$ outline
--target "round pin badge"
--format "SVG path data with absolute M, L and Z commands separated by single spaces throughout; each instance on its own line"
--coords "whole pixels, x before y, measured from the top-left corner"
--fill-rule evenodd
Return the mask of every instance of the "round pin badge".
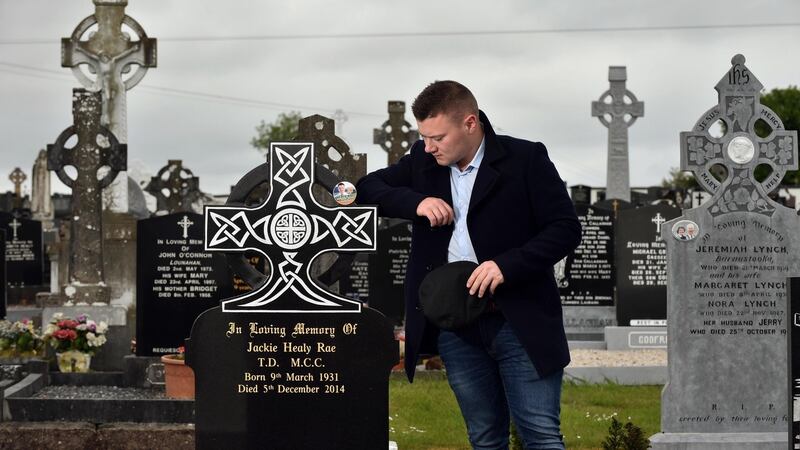
M 676 240 L 685 241 L 690 241 L 696 238 L 699 233 L 699 229 L 698 225 L 694 222 L 690 220 L 680 220 L 673 225 L 671 231 L 673 236 Z
M 344 206 L 352 204 L 356 199 L 357 194 L 355 186 L 351 183 L 347 181 L 343 181 L 336 184 L 333 189 L 332 193 L 333 197 L 337 204 Z

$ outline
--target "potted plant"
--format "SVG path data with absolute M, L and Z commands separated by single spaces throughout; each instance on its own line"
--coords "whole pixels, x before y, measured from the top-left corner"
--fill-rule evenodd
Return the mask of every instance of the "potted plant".
M 43 342 L 42 338 L 39 334 L 40 331 L 35 328 L 33 322 L 29 319 L 12 322 L 5 320 L 0 321 L 0 357 L 9 358 L 29 358 L 39 356 L 43 348 Z
M 164 365 L 164 373 L 166 392 L 167 397 L 177 399 L 194 399 L 195 395 L 195 378 L 193 369 L 185 364 L 185 346 L 180 346 L 177 354 L 162 355 L 161 360 Z
M 55 313 L 45 331 L 44 337 L 56 351 L 59 370 L 63 372 L 89 372 L 91 358 L 106 341 L 106 333 L 109 326 L 104 322 L 97 323 L 84 314 L 78 315 L 75 319 L 65 316 L 61 313 Z

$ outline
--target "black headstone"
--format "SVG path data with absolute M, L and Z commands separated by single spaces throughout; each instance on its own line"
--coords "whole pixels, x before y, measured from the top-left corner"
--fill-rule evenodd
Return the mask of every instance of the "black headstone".
M 787 345 L 789 355 L 788 356 L 789 365 L 788 370 L 789 375 L 788 384 L 789 399 L 788 400 L 789 410 L 788 412 L 791 419 L 791 425 L 789 428 L 789 449 L 795 449 L 800 448 L 800 278 L 794 277 L 788 279 L 789 285 L 788 293 L 789 301 L 789 314 L 790 320 L 788 326 L 788 333 L 789 345 Z
M 42 223 L 38 221 L 15 217 L 14 215 L 0 212 L 0 228 L 6 231 L 6 242 L 5 257 L 7 274 L 6 281 L 9 287 L 36 286 L 43 284 L 43 260 Z
M 556 265 L 555 274 L 563 305 L 592 306 L 614 306 L 614 221 L 610 211 L 579 204 L 575 208 L 582 227 L 582 240 L 577 249 L 562 262 Z
M 377 253 L 370 255 L 369 280 L 369 306 L 386 314 L 397 326 L 402 323 L 404 315 L 404 285 L 406 270 L 411 248 L 411 224 L 407 221 L 396 221 L 389 226 L 378 230 L 378 248 Z
M 349 269 L 339 281 L 339 291 L 343 296 L 351 298 L 364 303 L 369 303 L 370 286 L 369 284 L 370 262 L 372 255 L 364 254 L 357 254 L 354 259 Z
M 7 310 L 7 298 L 6 267 L 6 262 L 4 258 L 0 258 L 0 318 L 5 318 Z M 6 245 L 6 236 L 4 230 L 0 229 L 0 250 L 0 254 L 4 254 Z
M 388 379 L 392 365 L 398 360 L 392 325 L 379 312 L 366 308 L 359 313 L 321 314 L 281 313 L 225 313 L 218 307 L 199 315 L 187 343 L 187 362 L 196 373 L 196 444 L 198 449 L 241 448 L 254 449 L 381 449 L 388 446 Z
M 617 320 L 619 326 L 654 325 L 665 325 L 666 317 L 666 284 L 667 280 L 666 269 L 666 245 L 660 237 L 661 224 L 681 215 L 681 209 L 666 205 L 654 205 L 640 208 L 622 210 L 618 212 L 616 227 L 615 256 L 617 295 Z
M 584 185 L 576 185 L 570 187 L 571 197 L 572 200 L 575 205 L 587 205 L 591 203 L 591 187 Z
M 191 213 L 178 213 L 137 221 L 137 281 L 137 347 L 137 356 L 153 356 L 174 353 L 189 335 L 193 322 L 200 313 L 219 304 L 222 285 L 226 283 L 230 285 L 231 276 L 223 255 L 205 251 L 203 238 L 204 224 L 202 215 Z
M 194 369 L 196 389 L 195 443 L 197 449 L 242 448 L 375 450 L 388 447 L 388 377 L 399 356 L 391 322 L 377 311 L 326 289 L 311 278 L 311 266 L 316 258 L 327 251 L 352 252 L 376 250 L 376 207 L 353 206 L 332 208 L 321 206 L 310 193 L 314 179 L 313 143 L 271 143 L 265 180 L 247 180 L 248 174 L 239 183 L 268 181 L 272 188 L 262 204 L 254 208 L 230 205 L 205 207 L 205 245 L 208 250 L 238 255 L 248 250 L 258 251 L 269 261 L 270 275 L 248 292 L 223 301 L 221 306 L 202 313 L 194 323 L 187 346 L 186 363 Z M 250 173 L 261 176 L 261 167 Z

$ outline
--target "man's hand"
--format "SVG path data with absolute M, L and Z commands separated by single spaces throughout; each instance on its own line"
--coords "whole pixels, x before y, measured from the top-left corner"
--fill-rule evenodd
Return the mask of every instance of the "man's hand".
M 452 224 L 454 217 L 454 213 L 452 207 L 443 200 L 435 197 L 427 197 L 417 205 L 416 215 L 423 217 L 426 217 L 430 222 L 431 227 L 433 227 Z
M 488 289 L 492 295 L 496 288 L 504 282 L 504 277 L 498 266 L 494 261 L 489 260 L 482 263 L 472 273 L 467 282 L 466 286 L 470 291 L 470 295 L 475 295 L 477 291 L 478 298 L 482 298 Z

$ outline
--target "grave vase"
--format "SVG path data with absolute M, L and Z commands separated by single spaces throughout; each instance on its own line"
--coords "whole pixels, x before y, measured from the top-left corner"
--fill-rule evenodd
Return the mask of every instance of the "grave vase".
M 193 369 L 185 364 L 185 359 L 178 359 L 178 355 L 165 355 L 160 358 L 164 366 L 164 372 L 166 392 L 167 397 L 177 399 L 194 399 L 195 395 L 195 378 Z
M 64 373 L 85 373 L 89 371 L 91 360 L 91 354 L 75 350 L 71 350 L 69 351 L 56 353 L 59 370 Z

